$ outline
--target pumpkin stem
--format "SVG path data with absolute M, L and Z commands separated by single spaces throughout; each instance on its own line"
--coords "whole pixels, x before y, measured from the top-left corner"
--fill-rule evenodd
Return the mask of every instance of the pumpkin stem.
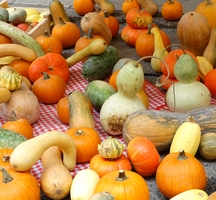
M 47 74 L 49 73 L 43 72 L 40 73 L 44 75 L 44 80 L 46 80 L 50 79 L 50 76 Z
M 103 11 L 105 19 L 106 18 L 110 17 L 109 16 L 109 13 L 107 11 Z
M 12 110 L 11 115 L 11 121 L 17 121 L 18 120 L 16 114 L 14 110 Z
M 92 35 L 93 31 L 93 28 L 91 28 L 88 30 L 87 37 L 88 39 L 92 39 L 93 37 L 93 33 Z
M 65 21 L 60 17 L 59 18 L 59 24 L 61 25 L 65 25 Z
M 185 151 L 182 149 L 180 149 L 179 152 L 178 160 L 186 160 L 187 158 L 185 154 Z
M 169 4 L 174 4 L 174 1 L 172 0 L 168 0 L 169 2 Z
M 115 179 L 118 181 L 123 181 L 127 179 L 128 178 L 125 174 L 125 171 L 123 170 L 119 170 L 119 176 Z
M 0 169 L 3 175 L 3 179 L 2 182 L 4 183 L 8 183 L 12 181 L 13 179 L 11 176 L 4 168 L 0 167 Z
M 208 6 L 210 6 L 214 4 L 211 0 L 207 0 L 205 5 Z
M 83 130 L 79 129 L 77 130 L 76 131 L 76 135 L 79 136 L 86 134 L 85 133 Z
M 10 158 L 10 156 L 8 155 L 4 155 L 2 159 L 3 162 L 9 162 Z
M 44 33 L 44 37 L 47 37 L 45 38 L 50 37 L 50 35 L 49 31 L 45 30 Z

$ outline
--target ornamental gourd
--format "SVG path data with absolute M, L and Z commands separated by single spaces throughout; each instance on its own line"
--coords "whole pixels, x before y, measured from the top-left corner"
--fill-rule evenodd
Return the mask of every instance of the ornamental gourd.
M 138 2 L 141 6 L 142 8 L 147 10 L 147 11 L 151 13 L 152 16 L 155 16 L 157 13 L 159 9 L 159 7 L 155 1 L 151 0 L 138 0 Z
M 128 115 L 138 110 L 146 109 L 144 105 L 140 99 L 136 95 L 142 86 L 144 81 L 144 75 L 142 65 L 134 61 L 130 61 L 121 68 L 118 74 L 117 79 L 117 83 L 118 91 L 107 99 L 102 106 L 100 112 L 100 121 L 102 126 L 105 131 L 112 135 L 118 135 L 122 134 L 122 130 L 124 122 Z

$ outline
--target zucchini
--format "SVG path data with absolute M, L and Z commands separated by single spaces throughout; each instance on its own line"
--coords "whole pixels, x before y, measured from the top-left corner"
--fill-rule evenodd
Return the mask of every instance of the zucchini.
M 13 131 L 8 130 L 6 129 L 0 128 L 0 149 L 4 148 L 8 148 L 15 149 L 15 147 L 16 147 L 23 142 L 27 140 L 27 138 L 20 134 Z
M 104 81 L 100 80 L 95 80 L 89 83 L 88 83 L 85 89 L 85 93 L 87 97 L 88 97 L 92 104 L 95 110 L 99 112 L 102 106 L 106 99 L 115 93 L 116 93 L 116 90 L 108 83 Z
M 90 55 L 86 61 L 85 61 L 81 70 L 82 75 L 86 80 L 90 82 L 94 80 L 101 80 L 109 77 L 112 73 L 113 68 L 116 63 L 120 58 L 119 57 L 118 50 L 113 46 L 109 45 L 103 53 L 98 55 Z

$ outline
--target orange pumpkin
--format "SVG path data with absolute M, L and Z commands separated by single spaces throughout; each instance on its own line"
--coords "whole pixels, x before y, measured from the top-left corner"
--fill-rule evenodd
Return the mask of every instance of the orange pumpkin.
M 100 192 L 108 191 L 110 194 L 114 196 L 115 200 L 150 200 L 150 195 L 147 183 L 146 182 L 143 178 L 143 177 L 138 174 L 135 172 L 128 170 L 115 170 L 113 171 L 108 173 L 103 176 L 98 182 L 94 190 L 94 194 Z
M 182 3 L 177 0 L 168 0 L 162 5 L 161 12 L 161 13 L 164 19 L 171 21 L 178 20 L 180 19 L 183 13 L 183 7 Z
M 95 129 L 91 128 L 83 127 L 78 128 L 74 127 L 76 128 L 71 128 L 66 131 L 65 133 L 69 135 L 74 140 L 77 150 L 77 155 L 76 159 L 77 163 L 82 163 L 89 162 L 94 155 L 98 154 L 98 146 L 101 142 L 101 140 L 98 133 L 97 133 Z
M 11 168 L 10 164 L 9 160 L 10 162 L 10 157 L 13 151 L 13 149 L 7 148 L 3 148 L 1 149 L 0 150 L 0 167 L 5 168 L 3 169 L 7 169 L 6 170 Z
M 0 44 L 14 43 L 12 39 L 9 37 L 5 35 L 1 34 L 0 35 Z
M 209 90 L 212 96 L 215 97 L 216 95 L 216 69 L 213 69 L 209 71 L 206 75 L 204 79 L 204 83 Z
M 49 75 L 45 72 L 42 72 L 43 76 L 44 77 L 41 77 L 34 82 L 32 86 L 32 90 L 34 94 L 38 99 L 39 101 L 43 103 L 50 104 L 57 103 L 60 99 L 64 97 L 66 90 L 66 84 L 65 82 L 60 76 L 56 75 Z
M 66 96 L 64 97 L 58 101 L 57 106 L 56 108 L 58 117 L 61 122 L 65 124 L 69 124 L 69 107 L 68 100 L 68 96 Z
M 52 53 L 50 52 L 55 53 L 62 54 L 63 48 L 62 42 L 56 37 L 54 35 L 50 35 L 50 33 L 46 30 L 45 30 L 43 35 L 38 36 L 35 40 L 39 43 L 45 52 L 46 53 Z
M 95 171 L 97 172 L 100 177 L 104 176 L 107 173 L 116 170 L 121 170 L 119 169 L 128 170 L 132 170 L 132 166 L 129 159 L 123 154 L 120 156 L 114 159 L 110 159 L 104 158 L 98 154 L 96 154 L 90 161 L 90 168 Z
M 62 55 L 55 53 L 48 53 L 43 56 L 39 57 L 32 62 L 28 70 L 30 80 L 33 82 L 34 82 L 39 78 L 43 76 L 41 73 L 41 72 L 45 72 L 50 75 L 57 75 L 61 77 L 66 82 L 68 81 L 70 74 L 69 68 L 67 63 L 65 59 Z
M 155 146 L 151 141 L 146 138 L 142 137 L 135 137 L 128 143 L 127 152 L 128 157 L 137 173 L 138 173 L 142 176 L 146 176 L 145 177 L 153 175 L 156 171 L 161 161 L 161 158 Z
M 79 15 L 83 15 L 82 16 L 90 12 L 93 12 L 95 10 L 94 6 L 95 4 L 93 0 L 73 0 L 73 7 L 74 11 Z
M 126 15 L 129 10 L 133 8 L 136 8 L 141 9 L 141 7 L 137 0 L 126 0 L 122 3 L 122 7 L 121 7 L 124 14 Z
M 1 199 L 14 200 L 25 199 L 29 199 L 29 196 L 31 200 L 39 200 L 40 198 L 40 187 L 36 179 L 31 173 L 27 172 L 18 172 L 14 170 L 10 169 L 7 170 L 3 168 L 0 168 L 0 193 Z
M 5 122 L 2 126 L 2 128 L 16 132 L 24 136 L 28 139 L 32 138 L 34 137 L 33 133 L 33 129 L 31 125 L 26 118 L 19 118 L 19 120 L 16 116 L 16 114 L 13 110 L 11 116 L 11 121 L 9 121 Z
M 59 39 L 61 42 L 63 46 L 63 49 L 73 47 L 77 41 L 80 37 L 81 36 L 81 32 L 79 28 L 75 23 L 71 22 L 64 22 L 63 19 L 60 18 L 59 21 L 60 23 L 55 25 L 52 30 L 52 35 Z
M 178 151 L 180 152 L 171 153 L 164 157 L 164 158 L 158 168 L 156 174 L 156 183 L 160 192 L 166 197 L 170 199 L 171 198 L 180 193 L 190 189 L 198 189 L 205 190 L 207 182 L 207 178 L 205 169 L 201 162 L 198 160 L 192 155 L 183 151 L 183 150 Z

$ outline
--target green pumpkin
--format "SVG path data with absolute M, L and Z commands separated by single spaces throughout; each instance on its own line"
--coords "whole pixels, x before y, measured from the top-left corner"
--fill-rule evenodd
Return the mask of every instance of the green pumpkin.
M 8 22 L 9 20 L 9 13 L 7 9 L 0 7 L 0 21 Z
M 24 23 L 26 21 L 27 13 L 24 9 L 18 8 L 14 8 L 9 14 L 9 21 L 15 25 L 22 23 Z

